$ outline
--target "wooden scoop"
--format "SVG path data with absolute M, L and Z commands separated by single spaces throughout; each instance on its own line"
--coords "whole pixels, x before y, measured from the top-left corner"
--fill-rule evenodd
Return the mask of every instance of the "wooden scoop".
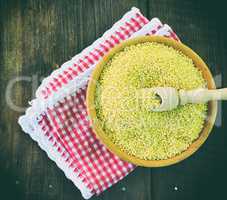
M 227 100 L 227 88 L 212 90 L 210 90 L 205 88 L 201 88 L 193 90 L 186 91 L 186 90 L 178 90 L 174 88 L 170 87 L 157 87 L 153 88 L 148 88 L 140 89 L 145 93 L 149 91 L 155 93 L 161 100 L 160 106 L 156 107 L 150 107 L 151 110 L 157 112 L 168 111 L 176 108 L 180 105 L 184 105 L 190 103 L 196 104 L 205 103 L 212 100 Z

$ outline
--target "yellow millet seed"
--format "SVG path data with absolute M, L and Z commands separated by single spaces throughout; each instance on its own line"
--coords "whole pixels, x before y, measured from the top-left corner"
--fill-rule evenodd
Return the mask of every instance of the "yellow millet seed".
M 188 104 L 166 112 L 151 112 L 145 105 L 159 106 L 160 100 L 155 97 L 142 102 L 138 100 L 138 90 L 143 88 L 162 87 L 171 87 L 188 90 L 197 88 L 206 87 L 206 82 L 203 78 L 201 73 L 194 65 L 192 60 L 180 52 L 172 48 L 162 44 L 153 42 L 148 42 L 127 47 L 115 55 L 105 66 L 102 72 L 97 85 L 95 102 L 98 119 L 101 121 L 102 127 L 110 139 L 120 148 L 129 154 L 142 159 L 151 160 L 158 160 L 170 158 L 186 150 L 193 141 L 197 139 L 203 127 L 207 109 L 207 104 Z M 152 97 L 151 93 L 148 97 Z

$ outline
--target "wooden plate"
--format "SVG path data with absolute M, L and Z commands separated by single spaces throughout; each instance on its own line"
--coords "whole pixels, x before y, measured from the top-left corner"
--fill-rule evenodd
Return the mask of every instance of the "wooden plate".
M 117 145 L 112 142 L 104 131 L 101 127 L 101 123 L 96 115 L 95 102 L 95 93 L 97 80 L 98 80 L 104 66 L 114 55 L 122 50 L 127 46 L 134 45 L 139 43 L 150 42 L 156 42 L 165 44 L 179 50 L 187 56 L 192 59 L 196 67 L 200 69 L 202 72 L 204 79 L 207 80 L 207 85 L 209 89 L 215 89 L 216 87 L 210 71 L 207 66 L 201 58 L 192 50 L 188 47 L 181 43 L 164 37 L 158 36 L 144 36 L 131 39 L 123 42 L 111 50 L 99 63 L 94 70 L 92 74 L 88 85 L 86 102 L 89 116 L 92 123 L 92 127 L 97 136 L 104 145 L 112 152 L 118 156 L 122 159 L 136 165 L 148 167 L 158 167 L 171 165 L 181 161 L 193 154 L 200 146 L 204 143 L 212 129 L 216 118 L 217 110 L 217 101 L 212 101 L 208 103 L 208 114 L 202 130 L 200 134 L 199 138 L 192 143 L 187 150 L 176 156 L 168 159 L 162 160 L 146 160 L 140 159 L 128 154 L 120 149 Z

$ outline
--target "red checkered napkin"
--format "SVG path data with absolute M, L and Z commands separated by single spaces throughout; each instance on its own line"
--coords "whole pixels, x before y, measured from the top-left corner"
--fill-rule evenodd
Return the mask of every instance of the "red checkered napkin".
M 85 104 L 87 83 L 90 75 L 95 66 L 109 50 L 124 40 L 141 35 L 153 34 L 162 35 L 178 40 L 178 38 L 168 25 L 163 25 L 156 17 L 150 21 L 143 16 L 137 8 L 133 8 L 127 13 L 109 30 L 101 37 L 83 51 L 61 66 L 61 68 L 55 71 L 47 78 L 43 81 L 36 94 L 36 99 L 31 101 L 31 107 L 27 109 L 26 114 L 19 118 L 19 123 L 24 131 L 30 135 L 57 165 L 65 174 L 80 190 L 83 197 L 87 199 L 95 194 L 99 194 L 124 177 L 135 168 L 135 166 L 120 159 L 109 151 L 106 148 L 96 137 L 90 126 Z

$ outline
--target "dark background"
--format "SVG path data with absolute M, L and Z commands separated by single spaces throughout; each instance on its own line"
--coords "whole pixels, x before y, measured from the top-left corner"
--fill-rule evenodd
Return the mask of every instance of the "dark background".
M 0 199 L 35 200 L 75 200 L 82 199 L 80 193 L 72 183 L 66 179 L 63 173 L 29 137 L 23 133 L 17 123 L 17 118 L 21 113 L 13 111 L 5 103 L 5 89 L 9 80 L 17 76 L 25 75 L 30 76 L 35 74 L 39 77 L 48 75 L 56 65 L 68 60 L 74 55 L 79 52 L 97 38 L 133 6 L 140 8 L 142 13 L 149 18 L 157 16 L 165 23 L 171 25 L 183 42 L 193 48 L 208 64 L 213 74 L 223 78 L 218 87 L 227 87 L 227 22 L 227 13 L 224 1 L 180 0 L 92 0 L 61 1 L 33 0 L 14 1 L 0 0 L 0 115 Z M 138 168 L 126 178 L 98 197 L 92 199 L 119 200 L 198 200 L 227 199 L 227 130 L 226 126 L 227 114 L 227 102 L 219 106 L 219 121 L 222 125 L 214 128 L 206 143 L 193 156 L 178 164 L 168 167 L 152 169 L 144 168 Z M 27 106 L 26 102 L 32 98 L 31 84 L 23 82 L 15 85 L 12 96 L 16 105 Z

